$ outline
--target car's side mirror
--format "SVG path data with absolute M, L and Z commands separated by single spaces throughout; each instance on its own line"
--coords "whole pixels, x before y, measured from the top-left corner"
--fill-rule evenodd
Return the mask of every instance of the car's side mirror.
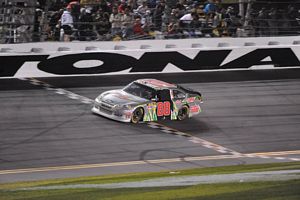
M 155 98 L 151 98 L 151 101 L 157 102 L 158 100 L 158 98 L 154 97 Z

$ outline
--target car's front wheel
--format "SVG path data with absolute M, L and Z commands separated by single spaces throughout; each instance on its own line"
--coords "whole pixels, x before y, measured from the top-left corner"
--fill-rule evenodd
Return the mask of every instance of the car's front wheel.
M 182 120 L 186 119 L 188 117 L 189 113 L 189 108 L 188 107 L 184 105 L 178 112 L 177 119 L 181 121 Z
M 137 108 L 133 111 L 131 119 L 132 124 L 133 123 L 137 123 L 142 120 L 144 114 L 144 110 L 140 107 L 138 108 Z

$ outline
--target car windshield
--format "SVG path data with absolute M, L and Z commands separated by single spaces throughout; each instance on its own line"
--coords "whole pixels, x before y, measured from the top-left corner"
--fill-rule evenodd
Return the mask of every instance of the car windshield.
M 126 86 L 123 90 L 124 91 L 135 96 L 137 96 L 146 99 L 150 100 L 155 97 L 156 93 L 156 91 L 154 89 L 144 85 L 134 82 Z

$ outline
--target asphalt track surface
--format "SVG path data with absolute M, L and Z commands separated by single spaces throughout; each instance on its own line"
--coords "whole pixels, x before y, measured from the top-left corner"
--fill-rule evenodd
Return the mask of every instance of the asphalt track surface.
M 300 161 L 300 69 L 281 69 L 279 70 L 270 70 L 186 73 L 115 76 L 93 76 L 26 79 L 0 79 L 0 103 L 1 107 L 0 122 L 0 182 L 6 182 L 45 179 L 49 178 L 72 177 L 145 171 L 174 171 L 184 168 L 258 163 Z M 161 121 L 157 123 L 144 123 L 136 125 L 117 122 L 90 113 L 92 99 L 105 90 L 120 88 L 135 79 L 149 77 L 182 84 L 199 91 L 204 95 L 203 113 L 195 117 L 181 122 L 177 121 Z

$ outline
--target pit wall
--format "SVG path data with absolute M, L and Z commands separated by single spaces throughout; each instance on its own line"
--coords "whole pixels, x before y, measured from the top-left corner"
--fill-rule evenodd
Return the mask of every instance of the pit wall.
M 149 73 L 164 73 L 204 71 L 237 70 L 276 69 L 282 68 L 300 67 L 300 36 L 295 37 L 226 38 L 209 38 L 193 39 L 171 40 L 150 40 L 136 41 L 104 42 L 71 42 L 67 43 L 61 42 L 28 43 L 22 44 L 4 44 L 0 45 L 0 77 L 5 78 L 28 77 L 43 77 L 58 76 L 114 74 Z

